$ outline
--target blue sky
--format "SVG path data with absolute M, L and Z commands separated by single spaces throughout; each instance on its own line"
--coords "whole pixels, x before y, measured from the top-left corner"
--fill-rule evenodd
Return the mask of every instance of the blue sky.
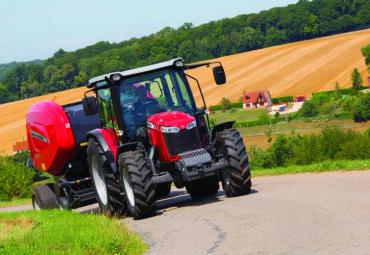
M 139 37 L 156 32 L 166 26 L 177 28 L 185 22 L 192 22 L 195 26 L 209 21 L 248 13 L 257 12 L 277 6 L 284 6 L 298 1 L 296 0 L 197 0 L 178 1 L 172 0 L 137 0 L 131 1 L 107 0 L 103 1 L 91 0 L 0 0 L 0 63 L 6 63 L 12 61 L 26 61 L 34 59 L 44 59 L 49 57 L 60 48 L 69 51 L 74 50 L 102 41 L 119 42 L 134 37 Z

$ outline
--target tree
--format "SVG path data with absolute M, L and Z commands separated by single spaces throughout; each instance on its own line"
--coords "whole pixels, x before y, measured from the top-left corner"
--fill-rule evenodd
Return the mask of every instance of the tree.
M 223 97 L 220 103 L 220 106 L 221 104 L 223 110 L 227 110 L 230 109 L 231 105 L 231 102 L 230 101 L 227 97 Z
M 299 112 L 303 117 L 313 117 L 318 115 L 319 113 L 319 109 L 317 105 L 318 104 L 313 103 L 313 102 L 309 100 L 305 102 Z
M 367 64 L 369 73 L 370 73 L 370 44 L 362 48 L 362 50 L 361 50 L 363 55 L 365 58 L 365 63 Z
M 370 93 L 368 93 L 360 97 L 360 99 L 359 102 L 355 105 L 354 110 L 354 121 L 357 122 L 365 122 L 369 120 L 370 120 Z
M 360 73 L 357 68 L 355 68 L 352 73 L 352 88 L 355 89 L 360 89 L 363 85 L 363 81 Z

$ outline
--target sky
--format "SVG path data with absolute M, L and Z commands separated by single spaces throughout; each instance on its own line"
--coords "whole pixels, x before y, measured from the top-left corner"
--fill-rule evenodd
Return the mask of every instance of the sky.
M 27 61 L 35 59 L 45 59 L 52 56 L 57 50 L 61 48 L 67 51 L 71 51 L 82 48 L 100 41 L 118 42 L 132 38 L 152 34 L 167 26 L 177 28 L 186 22 L 191 22 L 196 26 L 210 21 L 228 17 L 232 17 L 242 14 L 254 13 L 277 6 L 284 6 L 297 2 L 297 0 L 191 0 L 184 1 L 168 0 L 135 0 L 131 1 L 121 0 L 32 0 L 0 0 L 0 63 L 5 63 L 13 61 Z

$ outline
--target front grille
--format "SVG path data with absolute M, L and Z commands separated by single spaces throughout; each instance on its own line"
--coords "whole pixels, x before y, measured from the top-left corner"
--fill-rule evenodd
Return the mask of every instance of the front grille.
M 197 128 L 193 128 L 189 130 L 185 129 L 181 130 L 177 133 L 163 133 L 163 134 L 167 149 L 170 155 L 177 155 L 181 153 L 201 148 L 201 144 L 198 131 Z

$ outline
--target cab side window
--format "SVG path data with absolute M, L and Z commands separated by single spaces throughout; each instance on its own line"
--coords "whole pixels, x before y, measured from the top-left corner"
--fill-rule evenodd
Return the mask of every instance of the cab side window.
M 105 127 L 117 129 L 118 127 L 116 118 L 115 114 L 113 110 L 114 109 L 112 103 L 111 97 L 111 93 L 109 88 L 105 89 L 102 89 L 98 90 L 97 94 L 98 98 L 98 104 L 100 115 L 101 122 L 103 125 L 103 127 Z

